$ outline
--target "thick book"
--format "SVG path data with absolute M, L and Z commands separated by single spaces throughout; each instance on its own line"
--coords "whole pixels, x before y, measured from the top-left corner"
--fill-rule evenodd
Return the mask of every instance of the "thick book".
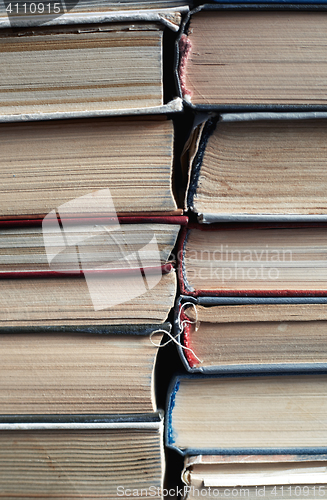
M 228 496 L 238 496 L 253 499 L 260 497 L 281 500 L 286 497 L 290 500 L 298 499 L 303 500 L 308 497 L 325 496 L 327 483 L 326 461 L 327 457 L 325 454 L 273 455 L 202 455 L 185 457 L 184 469 L 182 475 L 184 486 L 185 500 L 189 500 L 201 497 L 213 497 L 221 495 Z
M 254 224 L 212 224 L 208 225 L 196 224 L 182 230 L 178 254 L 179 260 L 178 270 L 181 293 L 185 295 L 196 296 L 326 296 L 326 281 L 327 277 L 326 258 L 327 229 L 325 223 L 304 223 L 272 224 L 263 222 Z
M 175 213 L 177 209 L 172 187 L 174 130 L 172 120 L 158 116 L 152 117 L 95 118 L 82 120 L 59 120 L 40 122 L 14 123 L 0 124 L 0 217 L 10 219 L 14 217 L 43 217 L 53 210 L 64 210 L 66 215 L 94 215 L 142 213 Z
M 258 373 L 263 371 L 276 372 L 312 371 L 327 370 L 327 352 L 325 338 L 327 314 L 327 298 L 290 298 L 286 299 L 274 298 L 254 298 L 200 297 L 191 301 L 189 296 L 180 299 L 176 309 L 175 331 L 178 335 L 180 356 L 187 370 L 196 373 Z
M 172 383 L 169 393 L 166 417 L 166 445 L 186 455 L 215 454 L 276 454 L 327 453 L 327 443 L 326 419 L 327 411 L 327 373 L 309 374 L 295 374 L 232 376 L 205 376 L 185 375 L 177 376 Z
M 163 480 L 165 468 L 163 450 L 163 423 L 161 414 L 153 413 L 144 415 L 79 415 L 73 416 L 61 415 L 44 417 L 28 416 L 21 418 L 13 416 L 0 418 L 0 488 L 3 498 L 25 498 L 43 500 L 62 498 L 76 500 L 81 498 L 106 500 L 110 498 L 126 497 L 132 494 L 142 499 L 151 498 L 162 499 Z
M 0 30 L 0 37 L 2 49 L 0 55 L 1 72 L 0 81 L 0 121 L 32 120 L 96 116 L 115 114 L 135 114 L 177 111 L 182 109 L 180 98 L 169 103 L 164 96 L 163 71 L 163 48 L 164 31 L 170 27 L 178 31 L 181 14 L 173 10 L 170 15 L 173 22 L 169 23 L 169 13 L 148 15 L 146 10 L 143 14 L 136 17 L 105 16 L 97 23 L 88 22 L 88 15 L 85 16 L 80 25 L 76 19 L 64 19 L 57 15 L 58 24 L 52 25 L 14 27 Z M 15 6 L 20 9 L 24 6 L 19 2 Z M 25 6 L 36 5 L 26 2 Z M 173 68 L 170 79 L 173 80 Z M 48 6 L 59 5 L 49 3 Z
M 326 30 L 327 24 L 326 4 L 307 5 L 302 7 L 296 2 L 292 5 L 255 2 L 250 4 L 227 3 L 202 6 L 192 11 L 180 41 L 180 61 L 178 70 L 181 94 L 187 102 L 199 109 L 244 109 L 256 107 L 266 109 L 299 109 L 304 106 L 318 110 L 326 106 L 326 68 L 324 62 L 324 44 L 321 40 L 321 34 Z
M 188 182 L 185 204 L 185 208 L 197 213 L 201 222 L 227 221 L 240 220 L 245 221 L 266 220 L 327 220 L 326 191 L 327 179 L 324 166 L 326 161 L 325 142 L 327 135 L 327 114 L 323 112 L 281 113 L 254 113 L 234 113 L 212 116 L 205 119 L 193 129 L 183 156 L 183 166 Z
M 0 402 L 2 415 L 49 414 L 109 414 L 150 413 L 157 410 L 155 387 L 155 362 L 161 339 L 172 328 L 168 322 L 163 324 L 99 326 L 46 327 L 37 326 L 16 328 L 1 328 L 0 347 Z

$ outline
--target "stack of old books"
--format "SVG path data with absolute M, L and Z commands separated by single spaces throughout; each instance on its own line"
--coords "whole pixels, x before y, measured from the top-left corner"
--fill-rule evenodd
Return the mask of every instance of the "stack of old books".
M 184 475 L 186 497 L 233 496 L 303 499 L 325 494 L 327 437 L 327 357 L 326 340 L 327 318 L 327 168 L 326 66 L 325 60 L 327 13 L 325 4 L 306 6 L 269 3 L 245 4 L 215 4 L 192 11 L 180 41 L 180 86 L 185 102 L 195 113 L 194 126 L 184 153 L 183 164 L 187 184 L 185 208 L 194 213 L 194 222 L 184 229 L 179 248 L 179 279 L 181 295 L 176 308 L 175 326 L 181 342 L 180 352 L 189 375 L 178 376 L 172 383 L 169 397 L 166 435 L 167 445 L 186 455 Z
M 176 293 L 176 274 L 170 256 L 180 228 L 187 221 L 176 203 L 173 191 L 173 161 L 174 131 L 171 115 L 182 109 L 181 99 L 169 94 L 163 83 L 164 59 L 173 60 L 174 54 L 167 55 L 186 9 L 181 1 L 100 2 L 97 6 L 88 1 L 51 3 L 4 2 L 0 25 L 0 333 L 0 494 L 1 498 L 88 499 L 130 496 L 162 498 L 164 468 L 163 449 L 163 417 L 157 407 L 154 383 L 154 366 L 161 339 L 172 327 L 167 321 Z

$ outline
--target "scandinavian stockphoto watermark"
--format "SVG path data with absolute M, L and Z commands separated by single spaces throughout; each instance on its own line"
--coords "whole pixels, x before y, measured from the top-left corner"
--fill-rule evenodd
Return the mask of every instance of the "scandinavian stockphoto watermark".
M 142 224 L 142 233 L 133 231 L 130 225 L 121 225 L 118 219 L 111 194 L 109 189 L 103 189 L 72 200 L 60 206 L 57 210 L 53 210 L 43 219 L 42 228 L 45 249 L 50 270 L 57 272 L 75 274 L 84 274 L 94 309 L 99 310 L 106 309 L 129 301 L 142 295 L 156 286 L 162 278 L 161 258 L 156 236 L 150 224 Z M 96 214 L 107 214 L 103 224 Z
M 259 280 L 263 281 L 278 280 L 290 264 L 293 260 L 292 250 L 284 248 L 285 249 L 272 248 L 267 244 L 263 247 L 259 249 L 247 248 L 246 247 L 240 248 L 231 247 L 227 244 L 222 244 L 214 250 L 205 250 L 207 249 L 195 250 L 189 249 L 187 255 L 188 264 L 187 267 L 187 277 L 189 280 L 196 279 L 204 280 L 209 279 L 217 280 L 223 284 L 229 281 L 255 281 Z M 203 266 L 192 265 L 192 262 L 201 262 Z
M 79 0 L 46 0 L 42 2 L 38 1 L 23 0 L 13 1 L 2 0 L 11 26 L 17 26 L 21 25 L 24 19 L 24 25 L 39 26 L 44 25 L 57 18 L 71 11 L 79 2 Z

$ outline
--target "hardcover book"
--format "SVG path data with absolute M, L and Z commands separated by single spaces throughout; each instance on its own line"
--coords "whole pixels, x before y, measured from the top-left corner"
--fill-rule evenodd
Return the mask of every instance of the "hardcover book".
M 0 217 L 10 219 L 15 218 L 42 217 L 54 210 L 59 210 L 63 204 L 66 215 L 110 215 L 113 209 L 119 214 L 140 213 L 176 213 L 177 208 L 172 188 L 173 143 L 174 134 L 172 121 L 160 116 L 153 118 L 145 117 L 131 118 L 97 118 L 81 120 L 58 120 L 42 122 L 12 123 L 0 124 Z M 111 202 L 109 203 L 106 189 L 110 189 Z
M 326 294 L 326 262 L 325 257 L 327 242 L 326 226 L 322 223 L 271 224 L 262 222 L 255 224 L 229 224 L 191 225 L 181 231 L 178 272 L 181 293 L 185 295 L 200 296 L 321 296 Z
M 180 227 L 187 224 L 188 219 L 184 216 L 153 216 L 107 217 L 103 216 L 73 217 L 68 214 L 58 212 L 52 217 L 48 216 L 43 219 L 13 220 L 0 220 L 0 278 L 7 278 L 29 276 L 43 276 L 79 273 L 81 269 L 87 271 L 98 270 L 133 271 L 139 267 L 146 269 L 162 268 L 169 270 L 170 263 L 175 263 L 170 257 L 178 236 Z M 137 260 L 137 254 L 141 251 L 140 261 Z
M 327 369 L 327 353 L 325 339 L 327 312 L 327 298 L 290 298 L 286 299 L 256 298 L 200 297 L 191 301 L 189 297 L 182 297 L 176 310 L 175 331 L 179 333 L 179 352 L 183 362 L 188 371 L 196 373 L 243 373 L 269 371 L 269 372 L 314 371 Z
M 101 325 L 116 324 L 160 323 L 165 321 L 170 310 L 174 304 L 177 284 L 175 270 L 170 266 L 163 271 L 157 268 L 152 272 L 143 274 L 141 268 L 133 273 L 116 273 L 101 271 L 73 275 L 29 277 L 4 278 L 1 282 L 0 295 L 0 327 L 9 327 L 30 326 L 34 325 L 45 326 Z
M 27 416 L 21 417 L 0 417 L 0 466 L 2 473 L 0 477 L 0 490 L 4 498 L 26 498 L 44 500 L 63 498 L 75 500 L 82 498 L 96 498 L 102 500 L 127 496 L 132 493 L 142 499 L 151 498 L 162 499 L 164 467 L 163 448 L 163 428 L 162 415 L 153 413 L 144 415 L 77 415 L 73 416 L 61 415 L 45 417 Z
M 66 327 L 39 327 L 36 322 L 32 327 L 10 328 L 1 328 L 0 345 L 0 403 L 2 415 L 89 414 L 125 414 L 150 413 L 157 410 L 154 368 L 159 344 L 165 332 L 169 332 L 171 327 L 170 323 L 147 325 L 108 325 L 95 327 L 90 325 Z
M 163 75 L 163 45 L 164 31 L 167 26 L 177 31 L 181 20 L 181 14 L 177 11 L 163 13 L 143 11 L 136 19 L 131 15 L 96 15 L 92 21 L 92 12 L 77 18 L 69 14 L 62 16 L 58 12 L 54 17 L 54 25 L 35 26 L 40 20 L 37 15 L 27 16 L 21 10 L 38 5 L 46 8 L 46 4 L 35 4 L 16 2 L 11 4 L 13 11 L 7 23 L 13 22 L 13 27 L 1 29 L 0 36 L 2 49 L 0 55 L 1 72 L 0 79 L 0 121 L 7 121 L 83 117 L 116 114 L 135 114 L 164 112 L 181 110 L 180 99 L 168 105 L 164 98 Z M 58 3 L 47 3 L 48 9 L 62 4 Z M 15 8 L 20 10 L 16 16 Z
M 233 376 L 208 376 L 182 375 L 176 377 L 170 388 L 166 416 L 166 445 L 186 455 L 235 454 L 276 454 L 327 453 L 326 413 L 327 409 L 327 373 L 309 374 L 295 374 Z
M 0 274 L 1 283 L 0 294 L 0 327 L 37 326 L 75 326 L 115 324 L 160 323 L 165 321 L 174 302 L 176 290 L 176 279 L 173 261 L 169 261 L 181 225 L 186 223 L 187 217 L 133 217 L 121 218 L 89 217 L 84 219 L 67 217 L 64 211 L 50 214 L 36 225 L 34 220 L 26 221 L 2 221 L 0 233 L 2 260 Z
M 309 5 L 301 9 L 301 5 L 297 3 L 285 5 L 259 2 L 246 5 L 242 2 L 238 5 L 228 3 L 202 6 L 192 11 L 180 41 L 180 49 L 179 78 L 181 94 L 186 101 L 198 109 L 243 109 L 256 107 L 260 109 L 300 109 L 304 106 L 317 110 L 326 105 L 326 68 L 324 62 L 324 43 L 322 33 L 326 31 L 327 21 L 326 4 Z
M 308 497 L 324 496 L 327 484 L 326 465 L 326 455 L 322 454 L 312 455 L 308 454 L 290 455 L 244 455 L 202 455 L 185 457 L 185 464 L 182 477 L 185 484 L 184 491 L 186 492 L 185 499 L 190 500 L 203 496 L 218 496 L 221 491 L 226 495 L 242 496 L 252 499 L 260 497 L 280 500 L 286 497 L 292 500 L 298 498 L 302 500 Z
M 185 151 L 183 160 L 185 175 L 188 179 L 185 207 L 197 213 L 201 222 L 243 220 L 326 220 L 326 188 L 327 180 L 325 167 L 326 161 L 325 142 L 327 135 L 327 114 L 322 112 L 312 113 L 233 113 L 208 118 L 194 128 Z

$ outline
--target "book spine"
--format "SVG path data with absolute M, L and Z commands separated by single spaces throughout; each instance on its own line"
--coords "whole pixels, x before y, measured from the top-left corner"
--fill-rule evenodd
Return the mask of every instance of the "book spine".
M 166 422 L 165 437 L 166 445 L 171 448 L 175 449 L 181 453 L 183 452 L 174 446 L 175 440 L 173 427 L 172 422 L 172 413 L 175 405 L 176 399 L 176 395 L 179 389 L 180 382 L 177 376 L 173 381 L 168 392 L 169 396 L 167 408 L 166 413 Z
M 192 163 L 193 164 L 188 167 L 192 169 L 191 176 L 189 187 L 187 195 L 187 205 L 190 210 L 195 211 L 193 204 L 197 189 L 202 164 L 208 141 L 210 137 L 216 128 L 217 124 L 219 120 L 219 116 L 217 115 L 208 119 L 203 129 L 198 150 Z
M 197 361 L 190 346 L 190 334 L 192 325 L 189 322 L 187 317 L 184 311 L 184 309 L 181 309 L 180 316 L 181 323 L 183 324 L 183 330 L 181 334 L 182 339 L 181 337 L 182 344 L 188 349 L 183 349 L 183 353 L 188 365 L 188 369 L 193 368 L 196 364 Z
M 183 227 L 180 234 L 179 239 L 178 245 L 177 260 L 177 267 L 179 284 L 181 295 L 185 294 L 186 295 L 191 294 L 185 277 L 185 263 L 184 259 L 185 249 L 189 232 L 188 228 Z

